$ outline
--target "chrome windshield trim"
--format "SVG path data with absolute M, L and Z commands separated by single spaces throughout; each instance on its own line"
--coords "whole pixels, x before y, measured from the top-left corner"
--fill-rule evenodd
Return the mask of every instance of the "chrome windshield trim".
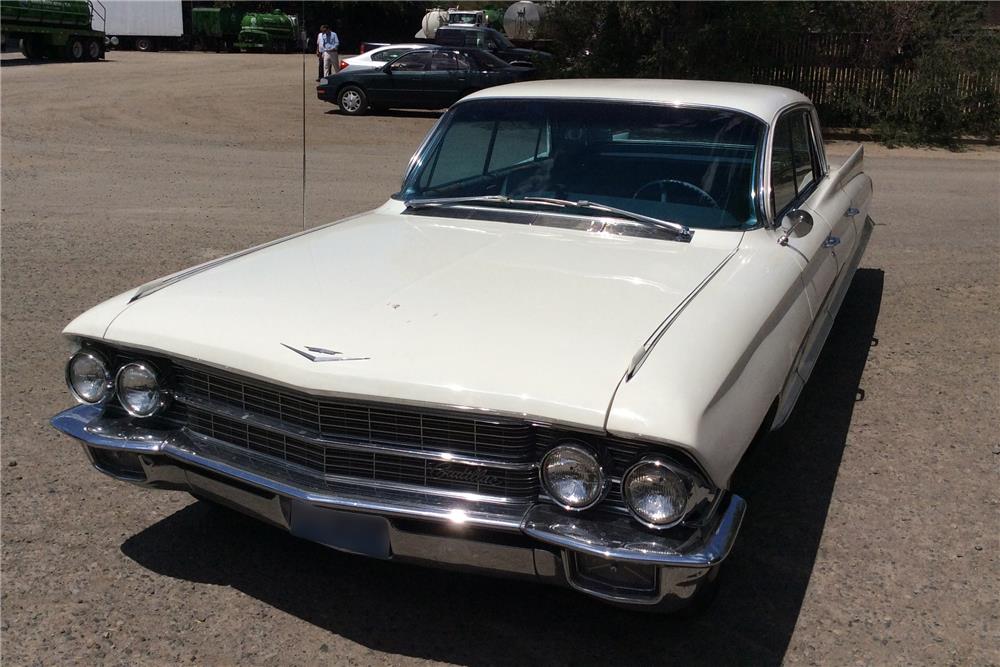
M 609 219 L 616 221 L 620 219 L 638 223 L 643 226 L 650 226 L 673 234 L 673 240 L 681 242 L 690 242 L 693 237 L 693 231 L 687 225 L 653 217 L 587 200 L 574 201 L 555 198 L 531 196 L 512 198 L 501 195 L 485 195 L 465 197 L 444 198 L 410 199 L 403 203 L 408 210 L 419 210 L 427 208 L 466 207 L 474 207 L 478 204 L 499 204 L 516 206 L 520 204 L 548 206 L 563 209 L 579 208 L 585 211 L 594 211 L 611 215 Z M 592 219 L 594 215 L 562 212 L 563 217 L 585 218 Z M 522 211 L 530 214 L 534 211 Z
M 252 413 L 216 402 L 180 392 L 174 392 L 174 400 L 200 410 L 231 419 L 274 433 L 295 438 L 316 445 L 332 447 L 342 450 L 389 454 L 402 457 L 452 464 L 516 471 L 533 471 L 537 466 L 535 461 L 525 462 L 499 460 L 488 457 L 478 457 L 438 450 L 424 450 L 397 444 L 373 444 L 326 437 L 317 432 L 307 429 L 290 429 L 285 422 L 269 417 Z

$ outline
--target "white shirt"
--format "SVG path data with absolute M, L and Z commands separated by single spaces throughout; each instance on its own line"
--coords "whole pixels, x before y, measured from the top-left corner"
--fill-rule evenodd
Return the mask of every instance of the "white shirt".
M 337 34 L 332 31 L 328 34 L 321 32 L 317 38 L 317 48 L 321 53 L 338 50 L 339 45 L 339 40 Z

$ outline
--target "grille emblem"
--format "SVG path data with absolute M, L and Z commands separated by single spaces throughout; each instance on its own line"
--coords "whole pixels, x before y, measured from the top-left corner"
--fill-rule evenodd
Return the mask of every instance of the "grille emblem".
M 306 346 L 299 348 L 282 343 L 284 347 L 314 362 L 354 361 L 371 359 L 369 357 L 349 354 L 342 352 L 318 347 Z
M 459 468 L 446 464 L 440 464 L 434 465 L 432 464 L 428 466 L 428 472 L 432 478 L 463 482 L 496 486 L 503 484 L 503 480 L 495 475 L 491 474 L 488 470 L 480 468 Z

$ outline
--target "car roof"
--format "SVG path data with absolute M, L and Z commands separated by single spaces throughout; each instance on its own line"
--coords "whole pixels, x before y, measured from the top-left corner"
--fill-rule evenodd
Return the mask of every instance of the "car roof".
M 399 44 L 390 44 L 382 46 L 366 51 L 364 55 L 381 51 L 388 49 L 401 48 L 408 48 L 414 50 L 434 47 L 437 45 L 425 43 L 401 43 Z
M 791 89 L 757 84 L 687 80 L 645 79 L 560 79 L 531 81 L 491 87 L 467 96 L 462 102 L 478 99 L 499 98 L 567 98 L 648 102 L 684 106 L 703 106 L 733 109 L 753 115 L 770 123 L 780 110 L 792 104 L 811 103 L 807 97 Z

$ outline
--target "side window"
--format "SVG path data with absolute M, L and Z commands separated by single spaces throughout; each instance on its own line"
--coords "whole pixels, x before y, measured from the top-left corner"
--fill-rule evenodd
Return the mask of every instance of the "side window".
M 457 69 L 463 71 L 468 71 L 472 69 L 468 55 L 464 53 L 459 52 L 454 54 L 456 58 L 457 65 Z
M 426 51 L 416 51 L 408 54 L 395 61 L 391 66 L 392 71 L 408 72 L 423 71 L 427 69 L 430 59 L 430 53 Z
M 795 174 L 791 148 L 791 132 L 790 128 L 791 120 L 790 116 L 783 116 L 777 123 L 774 130 L 771 167 L 771 189 L 772 203 L 775 214 L 780 213 L 796 196 Z
M 797 192 L 801 193 L 816 180 L 816 174 L 814 154 L 814 150 L 812 146 L 811 133 L 808 126 L 809 120 L 807 113 L 797 114 L 790 125 L 791 129 L 792 155 L 796 178 Z
M 780 213 L 799 195 L 815 182 L 818 176 L 816 150 L 813 143 L 808 112 L 797 111 L 781 116 L 775 127 L 772 151 L 771 174 L 772 202 L 775 213 Z
M 371 61 L 387 62 L 406 52 L 395 49 L 389 49 L 378 53 L 371 55 Z
M 454 55 L 450 52 L 442 51 L 436 51 L 432 54 L 430 70 L 435 71 L 447 71 L 459 69 Z

